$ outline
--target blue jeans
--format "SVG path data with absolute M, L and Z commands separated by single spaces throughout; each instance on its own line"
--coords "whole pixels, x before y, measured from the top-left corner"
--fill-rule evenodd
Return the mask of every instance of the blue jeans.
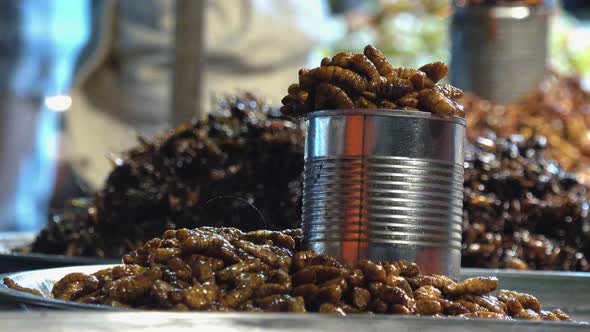
M 90 0 L 1 0 L 0 5 L 0 87 L 0 189 L 0 231 L 13 230 L 28 230 L 35 231 L 43 227 L 47 219 L 47 207 L 53 188 L 58 141 L 60 114 L 45 105 L 44 98 L 59 94 L 67 94 L 71 86 L 78 56 L 90 33 Z

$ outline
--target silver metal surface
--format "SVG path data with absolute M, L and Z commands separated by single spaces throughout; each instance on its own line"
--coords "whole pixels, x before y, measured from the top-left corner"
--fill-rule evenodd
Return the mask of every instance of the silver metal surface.
M 75 257 L 60 255 L 56 255 L 37 253 L 21 253 L 13 252 L 14 248 L 27 246 L 31 244 L 37 233 L 29 232 L 0 232 L 0 273 L 4 273 L 13 272 L 69 266 L 107 264 L 119 263 L 122 260 L 118 259 L 93 257 Z
M 497 276 L 500 281 L 500 288 L 530 293 L 538 297 L 545 309 L 561 308 L 574 317 L 577 321 L 590 321 L 590 274 L 583 273 L 535 271 L 527 272 L 501 270 L 463 269 L 461 279 L 476 276 Z M 44 298 L 8 289 L 0 281 L 0 306 L 29 309 L 44 308 L 78 310 L 103 310 L 132 311 L 104 306 L 89 305 Z M 93 273 L 101 269 L 110 267 L 114 265 L 96 265 L 32 271 L 0 275 L 0 280 L 7 275 L 23 286 L 38 289 L 44 294 L 48 295 L 55 282 L 67 274 L 74 272 Z M 464 331 L 494 331 L 489 328 L 496 325 L 485 325 L 484 320 L 468 320 L 472 323 L 460 323 L 468 321 L 447 318 L 433 320 L 439 323 L 440 331 L 451 331 L 451 327 L 463 326 Z M 299 316 L 308 319 L 322 319 L 315 315 L 275 315 L 267 314 L 229 314 L 225 315 L 209 314 L 193 314 L 197 317 L 204 319 L 208 317 L 214 320 L 224 317 L 230 318 L 234 317 L 255 318 L 259 321 L 265 321 L 269 323 L 278 317 L 297 320 Z M 393 323 L 408 324 L 408 327 L 419 328 L 432 321 L 432 318 L 418 318 L 394 316 L 376 316 L 369 319 L 386 319 Z M 506 322 L 495 321 L 498 325 L 498 330 L 514 328 L 526 328 L 531 325 L 540 328 L 557 327 L 550 322 L 544 322 L 540 324 L 523 321 Z M 365 317 L 355 316 L 346 320 L 366 322 Z M 332 320 L 327 316 L 323 316 L 328 321 Z M 172 313 L 167 317 L 177 317 Z
M 506 103 L 514 100 L 530 92 L 543 79 L 546 69 L 547 50 L 548 10 L 545 5 L 531 6 L 517 5 L 479 6 L 455 6 L 451 24 L 451 84 L 467 91 L 473 92 L 482 97 L 497 102 Z
M 446 119 L 424 112 L 381 110 L 337 110 L 333 111 L 318 111 L 308 114 L 306 136 L 302 226 L 307 246 L 316 251 L 352 263 L 360 259 L 415 261 L 425 273 L 441 273 L 457 278 L 460 267 L 463 179 L 463 150 L 466 120 L 459 118 Z
M 382 315 L 370 316 L 364 315 L 340 316 L 323 314 L 221 313 L 174 313 L 152 312 L 88 312 L 82 315 L 78 312 L 64 312 L 0 313 L 1 331 L 10 331 L 27 332 L 31 331 L 56 332 L 143 332 L 164 331 L 168 332 L 221 331 L 299 331 L 303 332 L 322 331 L 343 332 L 347 331 L 428 332 L 469 332 L 516 331 L 521 332 L 588 331 L 588 325 L 558 322 L 534 321 L 505 321 L 478 319 L 448 319 L 395 315 Z
M 0 253 L 7 253 L 11 252 L 13 248 L 29 245 L 35 238 L 37 233 L 31 232 L 0 232 Z

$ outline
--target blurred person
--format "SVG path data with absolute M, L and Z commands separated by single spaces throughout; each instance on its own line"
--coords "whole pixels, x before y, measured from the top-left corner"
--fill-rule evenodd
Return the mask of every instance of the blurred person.
M 70 158 L 75 168 L 95 189 L 101 187 L 112 166 L 104 154 L 121 152 L 137 144 L 136 134 L 150 137 L 170 127 L 170 100 L 175 20 L 175 2 L 171 0 L 154 0 L 124 1 L 102 1 L 100 8 L 94 12 L 94 31 L 100 31 L 92 41 L 78 78 L 79 86 L 74 95 L 72 110 L 66 114 L 72 147 Z M 339 31 L 329 19 L 327 2 L 322 0 L 305 1 L 291 0 L 224 0 L 205 2 L 205 71 L 203 75 L 203 102 L 200 106 L 204 113 L 211 107 L 211 97 L 246 90 L 258 92 L 276 105 L 285 94 L 288 86 L 297 80 L 298 69 L 307 66 L 314 47 L 331 38 Z
M 47 217 L 47 208 L 55 177 L 60 114 L 56 111 L 67 108 L 69 101 L 67 95 L 70 88 L 77 57 L 88 36 L 89 1 L 83 0 L 1 0 L 0 6 L 0 118 L 0 215 L 0 231 L 36 231 L 44 225 Z

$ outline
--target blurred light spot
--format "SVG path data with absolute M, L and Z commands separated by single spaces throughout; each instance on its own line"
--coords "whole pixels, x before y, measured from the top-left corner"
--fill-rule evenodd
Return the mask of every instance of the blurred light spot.
M 45 104 L 48 109 L 59 112 L 63 112 L 68 110 L 71 106 L 72 104 L 72 100 L 70 96 L 64 95 L 56 95 L 54 96 L 50 96 L 45 98 Z
M 529 8 L 522 6 L 517 7 L 494 7 L 492 10 L 493 16 L 496 18 L 507 18 L 520 19 L 524 19 L 530 16 L 531 12 Z

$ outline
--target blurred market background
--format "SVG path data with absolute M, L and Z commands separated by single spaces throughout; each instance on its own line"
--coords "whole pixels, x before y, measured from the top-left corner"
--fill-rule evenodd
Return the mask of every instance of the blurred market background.
M 475 22 L 463 19 L 471 14 L 468 1 L 419 0 L 241 1 L 132 0 L 0 0 L 0 116 L 0 231 L 38 231 L 48 223 L 59 225 L 62 211 L 74 198 L 113 194 L 105 180 L 113 170 L 121 169 L 130 155 L 124 151 L 140 151 L 154 137 L 196 115 L 224 125 L 235 112 L 252 112 L 266 121 L 277 120 L 274 111 L 300 67 L 316 67 L 322 58 L 345 50 L 357 52 L 370 43 L 383 51 L 394 66 L 419 67 L 428 62 L 441 61 L 451 64 L 450 82 L 465 90 L 469 138 L 473 148 L 468 149 L 464 227 L 464 258 L 474 267 L 491 261 L 492 267 L 529 267 L 583 270 L 590 269 L 583 253 L 590 251 L 587 186 L 590 182 L 590 61 L 590 2 L 583 0 L 542 1 L 534 0 L 500 5 L 510 9 L 485 11 L 486 18 Z M 142 200 L 136 189 L 149 190 L 115 173 L 108 179 Z M 270 188 L 282 193 L 298 192 L 298 165 L 286 167 L 293 175 L 283 189 Z M 300 154 L 299 131 L 288 137 L 291 150 L 282 152 Z M 271 209 L 284 209 L 283 203 L 298 211 L 298 198 L 295 194 Z M 484 53 L 500 44 L 509 46 L 490 61 Z M 529 32 L 519 22 L 531 18 L 543 28 Z M 488 85 L 475 86 L 452 73 L 460 73 Z M 281 122 L 286 133 L 297 128 L 297 124 Z M 238 119 L 238 132 L 252 120 Z M 264 208 L 262 201 L 248 198 L 248 203 Z M 483 37 L 467 34 L 477 26 Z M 509 40 L 524 31 L 524 39 Z M 88 202 L 79 200 L 74 205 L 85 207 Z M 276 132 L 260 139 L 275 138 Z M 536 60 L 541 66 L 528 66 Z M 169 205 L 178 204 L 173 196 Z

